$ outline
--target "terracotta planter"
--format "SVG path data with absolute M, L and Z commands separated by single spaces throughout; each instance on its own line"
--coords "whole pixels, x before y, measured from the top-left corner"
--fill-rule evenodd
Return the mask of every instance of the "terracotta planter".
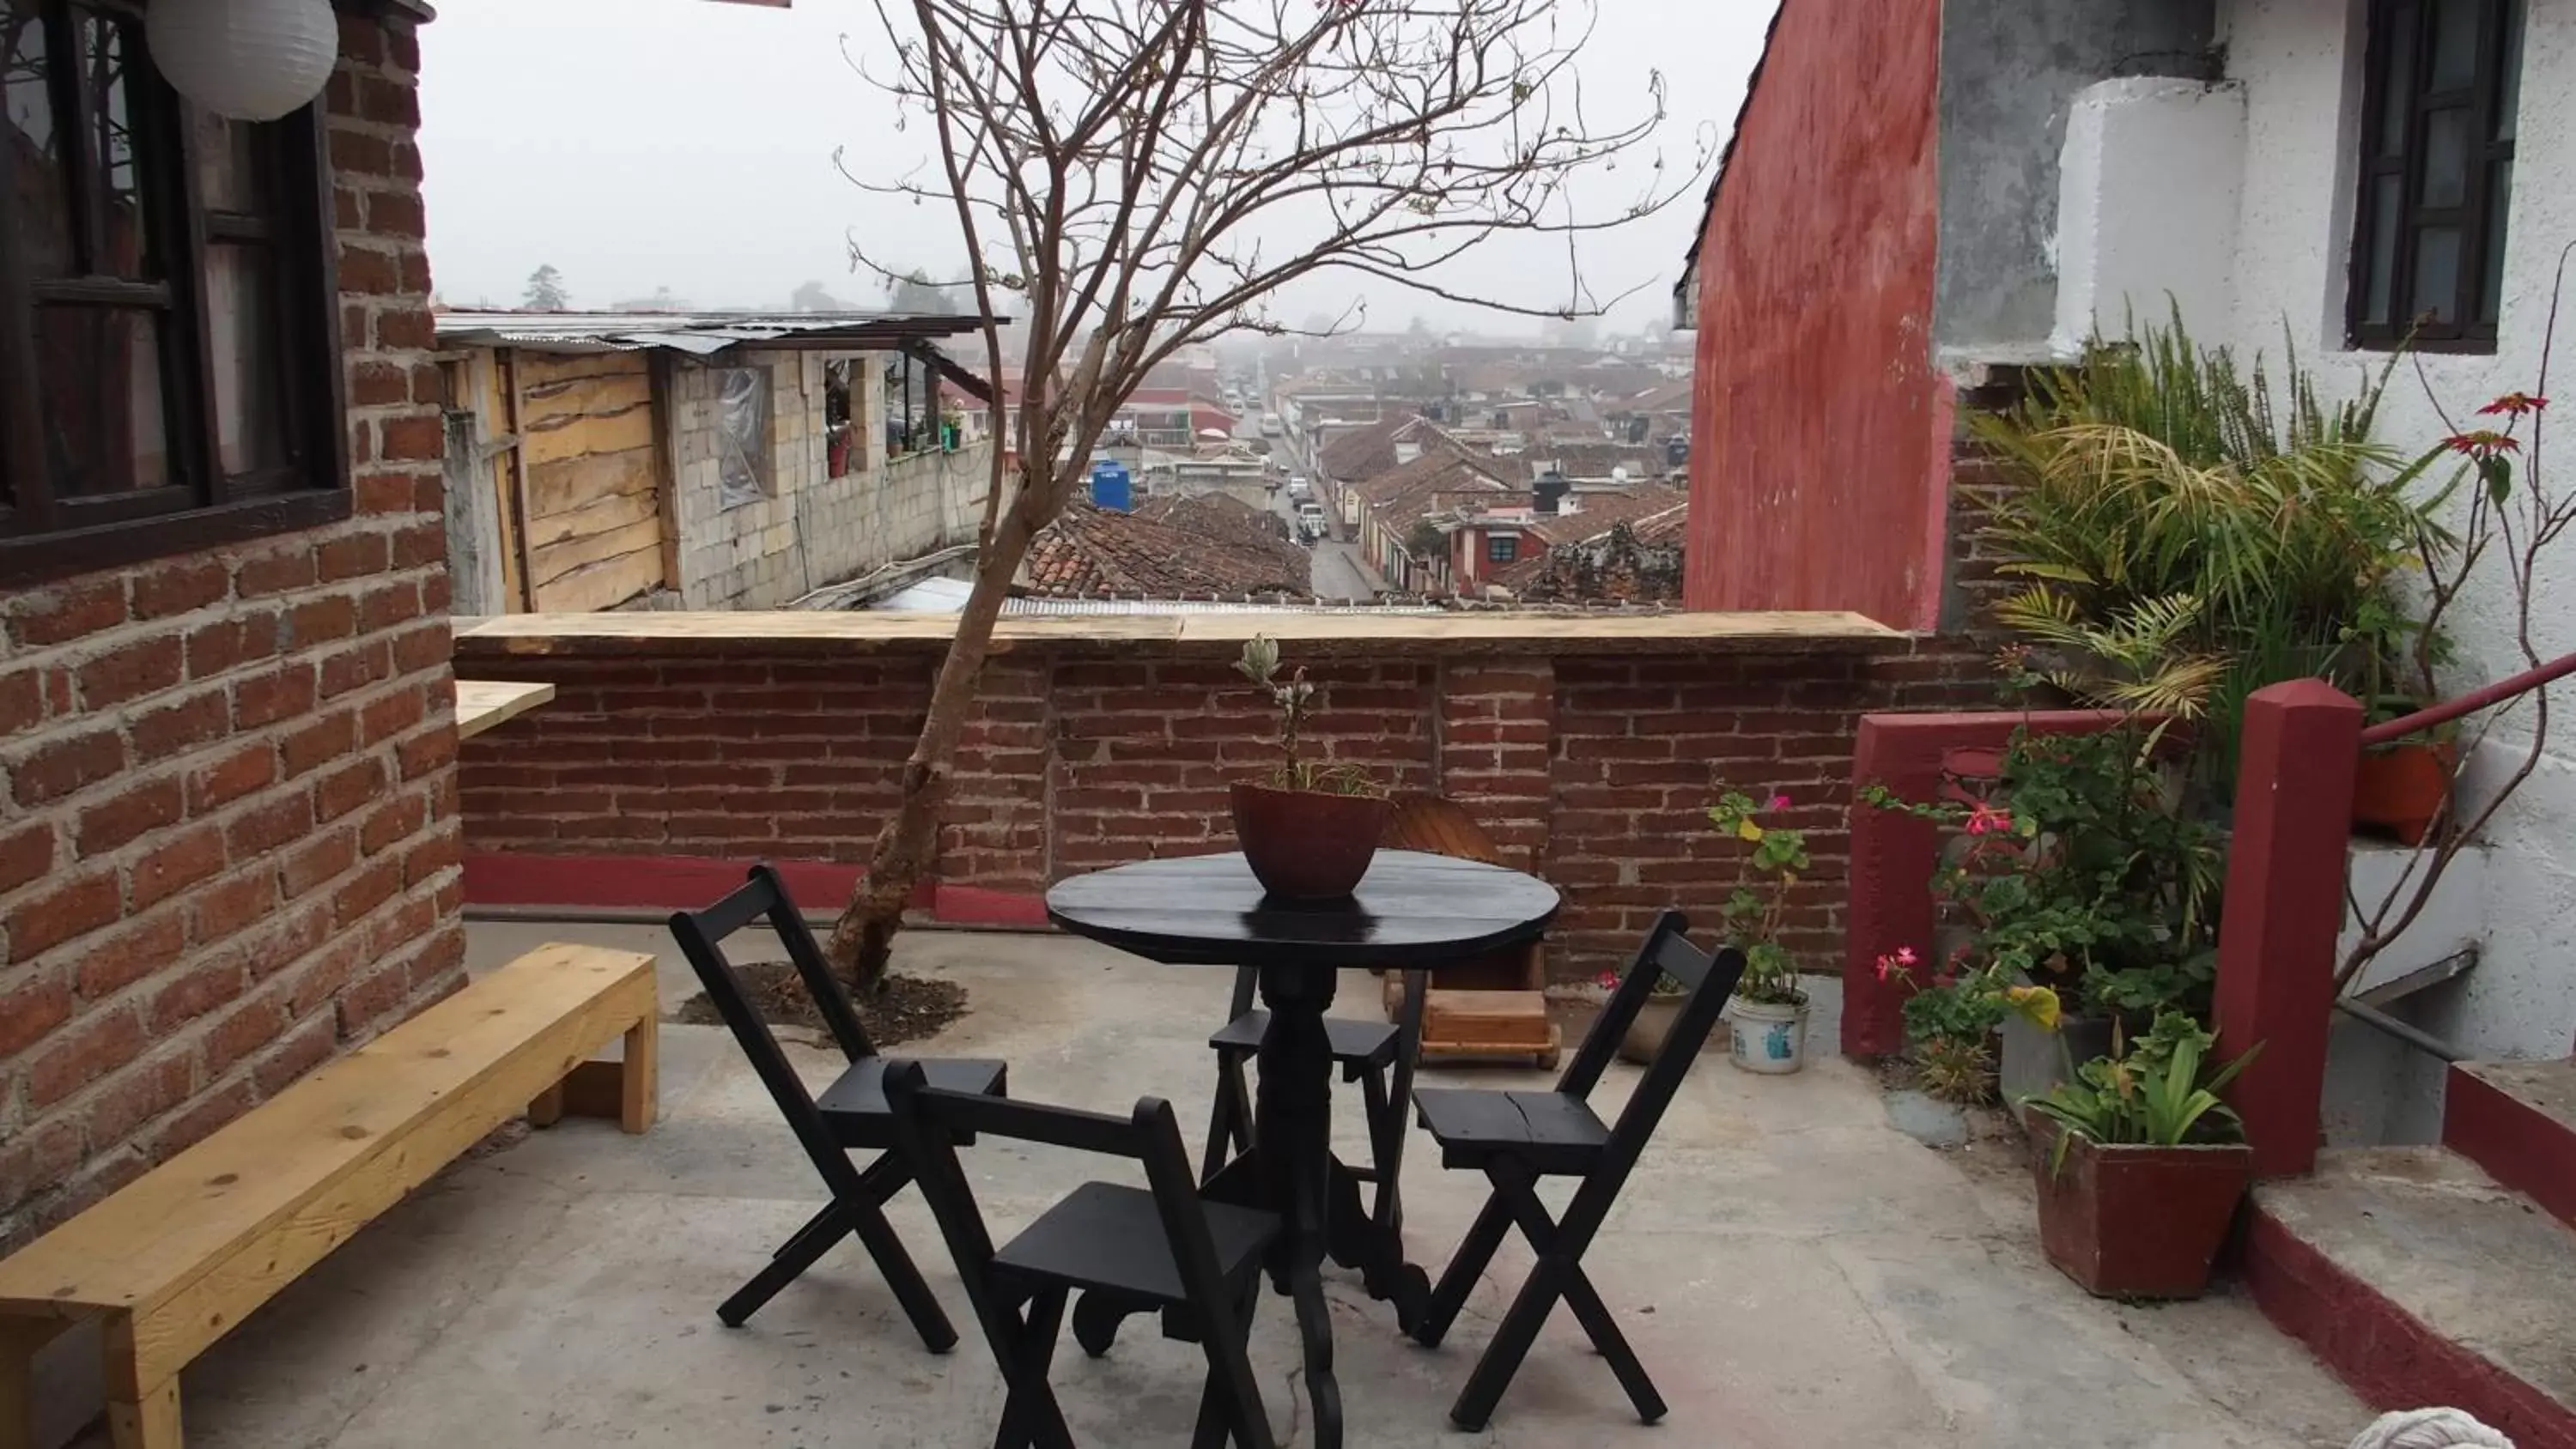
M 1239 782 L 1231 787 L 1232 816 L 1237 840 L 1254 875 L 1271 895 L 1288 900 L 1331 900 L 1349 896 L 1368 871 L 1393 807 L 1387 798 L 1286 790 Z
M 1616 1052 L 1621 1059 L 1640 1066 L 1650 1064 L 1660 1052 L 1676 1020 L 1680 1006 L 1686 998 L 1680 995 L 1655 995 L 1648 998 L 1622 1035 Z
M 2052 1263 L 2090 1293 L 2103 1297 L 2178 1299 L 2201 1295 L 2253 1174 L 2251 1148 L 2242 1144 L 2165 1147 L 2102 1145 L 2076 1137 L 2061 1170 L 2051 1173 L 2051 1159 L 2060 1129 L 2051 1119 L 2033 1118 L 2034 1172 L 2043 1249 Z
M 2409 846 L 2420 844 L 2441 815 L 2456 759 L 2456 748 L 2448 743 L 2413 743 L 2363 753 L 2356 778 L 2353 811 L 2354 824 L 2386 831 Z

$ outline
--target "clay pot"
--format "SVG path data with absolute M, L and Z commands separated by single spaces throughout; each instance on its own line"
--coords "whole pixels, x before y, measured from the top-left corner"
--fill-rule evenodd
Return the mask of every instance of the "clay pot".
M 1288 900 L 1333 900 L 1349 896 L 1367 873 L 1393 808 L 1387 798 L 1279 789 L 1250 782 L 1231 786 L 1231 805 L 1236 837 L 1252 872 L 1270 895 Z
M 2448 743 L 2412 743 L 2363 753 L 2356 778 L 2353 811 L 2354 824 L 2388 832 L 2408 846 L 2420 845 L 2442 813 L 2456 758 L 2456 748 Z
M 2200 1297 L 2252 1176 L 2252 1149 L 2242 1144 L 2177 1146 L 2105 1145 L 2075 1137 L 2061 1170 L 2051 1172 L 2051 1158 L 2060 1128 L 2052 1119 L 2031 1119 L 2042 1245 L 2049 1261 L 2094 1296 L 2176 1299 Z

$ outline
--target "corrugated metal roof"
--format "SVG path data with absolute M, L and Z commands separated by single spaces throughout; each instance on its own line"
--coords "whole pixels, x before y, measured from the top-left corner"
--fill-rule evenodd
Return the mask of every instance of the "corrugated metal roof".
M 1445 612 L 1436 606 L 1395 606 L 1239 601 L 1024 597 L 1007 600 L 1003 612 L 1007 617 L 1053 617 L 1170 614 L 1347 613 L 1427 615 Z M 941 577 L 921 580 L 870 602 L 868 609 L 891 612 L 952 613 L 961 611 L 972 586 L 966 581 Z
M 660 348 L 708 357 L 735 347 L 848 345 L 852 350 L 880 349 L 980 330 L 982 318 L 958 315 L 849 311 L 806 313 L 709 312 L 701 313 L 575 313 L 444 311 L 434 315 L 437 338 L 446 346 L 510 346 L 557 353 L 591 353 Z

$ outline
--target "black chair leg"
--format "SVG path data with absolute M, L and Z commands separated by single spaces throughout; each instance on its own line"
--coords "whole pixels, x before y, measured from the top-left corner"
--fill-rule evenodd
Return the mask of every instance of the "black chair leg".
M 1464 1429 L 1484 1427 L 1558 1299 L 1566 1302 L 1613 1370 L 1643 1422 L 1654 1423 L 1666 1415 L 1667 1407 L 1612 1316 L 1580 1267 L 1580 1254 L 1588 1247 L 1589 1233 L 1567 1232 L 1550 1218 L 1531 1178 L 1494 1169 L 1495 1201 L 1505 1205 L 1540 1258 L 1452 1409 L 1451 1420 Z
M 1364 1112 L 1371 1136 L 1373 1197 L 1369 1218 L 1381 1231 L 1392 1234 L 1401 1231 L 1400 1172 L 1402 1141 L 1406 1128 L 1401 1107 L 1391 1102 L 1384 1071 L 1373 1068 L 1362 1077 Z
M 855 1227 L 855 1205 L 836 1201 L 826 1206 L 773 1254 L 773 1260 L 718 1307 L 718 1318 L 728 1327 L 738 1328 L 788 1284 L 808 1269 Z
M 994 1443 L 996 1449 L 1025 1449 L 1032 1445 L 1050 1449 L 1072 1449 L 1071 1437 L 1052 1392 L 1048 1377 L 1069 1291 L 1063 1284 L 1051 1284 L 1033 1297 L 1019 1331 L 1007 1378 L 1008 1395 Z
M 1501 1243 L 1511 1221 L 1510 1209 L 1498 1192 L 1490 1196 L 1433 1291 L 1411 1336 L 1424 1347 L 1438 1346 Z
M 1241 1055 L 1230 1051 L 1218 1051 L 1218 1081 L 1200 1176 L 1202 1185 L 1214 1177 L 1232 1157 L 1248 1149 L 1250 1143 L 1249 1094 Z
M 1274 1449 L 1266 1414 L 1258 1404 L 1257 1387 L 1248 1362 L 1248 1345 L 1254 1314 L 1261 1297 L 1261 1278 L 1258 1272 L 1247 1274 L 1234 1299 L 1239 1337 L 1229 1353 L 1212 1342 L 1205 1346 L 1209 1366 L 1191 1449 L 1222 1449 L 1229 1441 L 1240 1449 Z

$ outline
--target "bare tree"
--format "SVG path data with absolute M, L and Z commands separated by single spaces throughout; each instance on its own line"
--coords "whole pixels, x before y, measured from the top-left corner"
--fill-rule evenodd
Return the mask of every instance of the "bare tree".
M 2551 716 L 2548 683 L 2576 671 L 2576 655 L 2549 656 L 2534 631 L 2534 605 L 2553 584 L 2553 549 L 2576 518 L 2576 491 L 2553 486 L 2545 467 L 2549 381 L 2569 262 L 2576 243 L 2560 252 L 2535 377 L 2528 392 L 2515 391 L 2479 407 L 2477 417 L 2457 418 L 2445 407 L 2417 358 L 2418 379 L 2450 434 L 2413 466 L 2419 476 L 2445 458 L 2456 471 L 2449 490 L 2465 502 L 2457 537 L 2419 536 L 2416 549 L 2425 614 L 2409 669 L 2422 699 L 2439 696 L 2439 648 L 2445 626 L 2466 595 L 2483 588 L 2511 634 L 2506 667 L 2519 665 L 2524 687 L 2463 729 L 2444 789 L 2442 824 L 2417 845 L 2394 881 L 2374 900 L 2364 900 L 2347 881 L 2347 908 L 2360 928 L 2337 968 L 2338 995 L 2418 918 L 2457 855 L 2476 842 L 2548 756 Z M 2474 806 L 2464 785 L 2483 757 L 2492 773 Z M 2504 721 L 2518 716 L 2523 739 L 2498 739 L 2491 758 L 2488 745 Z M 2502 560 L 2501 580 L 2486 565 Z
M 934 686 L 926 723 L 902 774 L 902 806 L 878 838 L 865 880 L 831 933 L 830 956 L 865 991 L 879 983 L 907 896 L 934 863 L 940 805 L 998 615 L 1034 538 L 1066 506 L 1113 411 L 1155 365 L 1185 346 L 1235 331 L 1284 334 L 1268 305 L 1283 286 L 1335 274 L 1528 315 L 1592 315 L 1620 297 L 1596 298 L 1573 263 L 1576 238 L 1652 214 L 1692 188 L 1707 144 L 1685 174 L 1646 150 L 1664 118 L 1662 77 L 1629 97 L 1634 115 L 1610 126 L 1591 124 L 1572 60 L 1593 25 L 1589 3 L 1490 0 L 876 0 L 891 54 L 853 64 L 897 98 L 904 126 L 928 125 L 935 159 L 909 175 L 857 184 L 954 212 L 993 375 L 1005 368 L 999 317 L 1016 317 L 1025 342 L 1017 394 L 994 389 L 991 430 L 1019 462 L 1007 479 L 998 445 L 981 523 L 976 577 Z M 1444 279 L 1441 266 L 1499 233 L 1560 237 L 1566 247 L 1566 295 L 1519 301 L 1470 293 Z M 1600 213 L 1574 203 L 1576 182 L 1632 164 L 1596 184 L 1622 198 Z M 854 244 L 854 260 L 891 280 L 897 273 Z

